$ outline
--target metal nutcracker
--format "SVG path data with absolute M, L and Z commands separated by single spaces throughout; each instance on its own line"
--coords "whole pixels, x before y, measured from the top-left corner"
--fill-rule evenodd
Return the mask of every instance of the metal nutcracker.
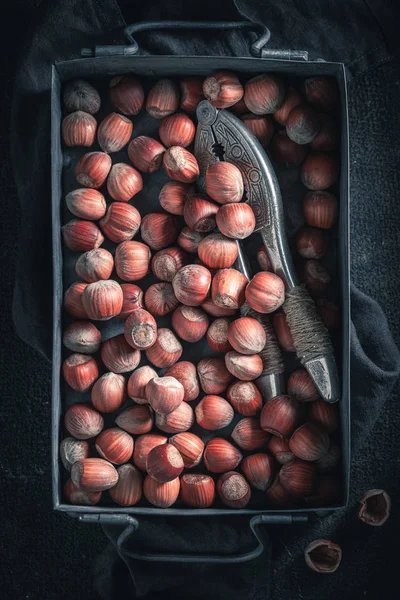
M 261 236 L 275 273 L 281 277 L 285 284 L 286 296 L 283 308 L 291 332 L 298 357 L 309 373 L 324 400 L 331 403 L 336 402 L 340 396 L 339 378 L 330 337 L 317 311 L 314 303 L 303 285 L 299 284 L 288 245 L 285 228 L 281 193 L 275 172 L 270 161 L 258 140 L 239 119 L 227 110 L 215 108 L 206 99 L 199 104 L 197 110 L 198 124 L 195 143 L 195 153 L 201 173 L 198 183 L 204 190 L 206 170 L 210 165 L 219 160 L 230 162 L 237 166 L 242 173 L 247 201 L 253 209 L 256 219 L 256 230 Z M 239 266 L 242 261 L 239 257 Z

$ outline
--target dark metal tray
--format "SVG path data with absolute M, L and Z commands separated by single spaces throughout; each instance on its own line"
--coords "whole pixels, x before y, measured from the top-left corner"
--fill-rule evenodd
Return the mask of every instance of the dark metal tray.
M 135 515 L 194 516 L 247 514 L 252 517 L 251 527 L 258 523 L 289 523 L 307 520 L 315 515 L 322 516 L 345 507 L 348 501 L 350 452 L 349 341 L 350 333 L 349 250 L 349 182 L 348 117 L 345 68 L 343 64 L 320 61 L 290 60 L 291 56 L 306 58 L 305 53 L 293 53 L 264 50 L 263 45 L 269 38 L 265 33 L 260 44 L 254 43 L 250 49 L 264 58 L 197 56 L 150 56 L 136 55 L 135 43 L 124 47 L 98 47 L 91 57 L 59 62 L 53 66 L 51 100 L 52 219 L 53 237 L 53 328 L 52 407 L 52 455 L 53 505 L 55 510 L 66 512 L 82 520 L 103 522 L 128 521 L 134 527 Z M 66 391 L 60 376 L 63 356 L 62 333 L 65 317 L 63 313 L 63 290 L 75 280 L 74 269 L 77 254 L 62 248 L 61 225 L 72 217 L 65 207 L 64 196 L 76 186 L 72 165 L 85 150 L 81 148 L 71 148 L 65 153 L 61 147 L 60 126 L 62 118 L 61 89 L 66 81 L 78 77 L 94 81 L 102 96 L 111 77 L 119 74 L 134 73 L 150 83 L 153 78 L 204 75 L 221 68 L 229 69 L 249 77 L 265 72 L 278 72 L 288 78 L 307 77 L 315 75 L 329 75 L 336 78 L 340 90 L 341 154 L 341 173 L 338 191 L 340 208 L 338 225 L 334 233 L 334 256 L 327 259 L 336 263 L 337 277 L 335 282 L 337 298 L 342 314 L 341 330 L 334 342 L 336 355 L 340 371 L 342 390 L 340 405 L 343 492 L 341 502 L 337 505 L 321 509 L 305 508 L 287 510 L 267 507 L 259 500 L 253 508 L 234 510 L 223 507 L 196 509 L 181 507 L 162 509 L 149 506 L 136 506 L 125 508 L 99 505 L 91 507 L 66 505 L 62 499 L 62 482 L 59 457 L 59 444 L 63 431 L 63 404 L 86 400 L 90 397 Z M 135 199 L 135 204 L 142 214 L 158 209 L 158 191 L 168 177 L 161 171 L 150 176 L 144 175 L 144 189 Z M 151 134 L 151 127 L 156 131 L 158 124 L 144 113 L 134 119 L 134 135 Z M 105 339 L 123 331 L 122 321 L 114 320 L 98 324 Z M 197 361 L 206 354 L 206 344 L 189 349 L 190 344 L 184 344 L 185 359 Z M 105 101 L 100 112 L 96 117 L 100 119 L 113 109 Z M 153 282 L 151 276 L 137 283 L 144 287 Z M 285 214 L 290 235 L 291 215 Z M 124 160 L 126 150 L 114 157 Z M 285 180 L 281 184 L 285 203 Z M 86 49 L 83 54 L 87 56 L 91 53 Z

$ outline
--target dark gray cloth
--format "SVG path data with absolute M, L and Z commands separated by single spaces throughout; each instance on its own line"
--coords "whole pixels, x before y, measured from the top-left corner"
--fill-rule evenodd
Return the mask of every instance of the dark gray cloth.
M 397 170 L 399 149 L 395 134 L 400 128 L 399 116 L 393 107 L 400 105 L 400 93 L 393 82 L 399 77 L 397 62 L 392 61 L 381 32 L 364 2 L 290 3 L 238 2 L 237 6 L 243 15 L 269 26 L 273 33 L 272 47 L 288 47 L 309 50 L 314 57 L 347 61 L 353 79 L 349 86 L 349 101 L 351 132 L 352 246 L 353 281 L 367 294 L 381 301 L 394 327 L 399 289 L 398 277 L 392 272 L 398 252 L 399 215 L 393 211 L 400 184 Z M 57 59 L 77 57 L 82 46 L 121 41 L 120 30 L 125 20 L 113 1 L 70 2 L 42 3 L 42 19 L 35 35 L 26 43 L 14 90 L 13 129 L 14 170 L 22 212 L 22 226 L 14 303 L 14 319 L 18 332 L 29 343 L 49 357 L 51 348 L 51 318 L 50 181 L 48 160 L 50 63 Z M 351 543 L 358 531 L 350 514 L 336 514 L 312 526 L 271 529 L 273 563 L 261 557 L 249 565 L 224 567 L 153 565 L 129 562 L 131 580 L 128 587 L 129 575 L 111 546 L 97 563 L 99 592 L 106 598 L 142 597 L 157 598 L 173 592 L 176 597 L 210 597 L 211 589 L 216 590 L 216 597 L 264 598 L 268 597 L 333 598 L 339 590 L 344 598 L 356 598 L 355 563 L 344 562 L 337 574 L 331 579 L 329 593 L 323 582 L 305 569 L 302 557 L 303 545 L 317 537 L 329 537 L 341 542 L 359 565 L 363 555 L 370 557 L 362 545 L 357 554 Z M 375 301 L 352 288 L 352 420 L 354 449 L 362 448 L 399 374 L 399 356 L 382 310 Z M 221 551 L 249 548 L 254 544 L 243 518 L 216 522 L 192 520 L 141 520 L 140 531 L 132 536 L 132 546 L 188 551 L 211 551 L 213 545 Z M 237 32 L 216 38 L 199 33 L 173 35 L 165 33 L 138 36 L 148 52 L 182 54 L 189 53 L 248 55 L 248 41 Z M 241 18 L 230 3 L 198 3 L 191 8 L 196 14 L 185 13 L 185 3 L 153 4 L 139 8 L 131 2 L 122 2 L 121 6 L 126 21 L 174 18 L 221 19 Z M 107 527 L 106 534 L 115 542 L 121 531 Z M 356 454 L 355 471 L 364 463 L 360 454 Z M 380 485 L 377 469 L 374 484 Z M 383 91 L 379 85 L 383 80 L 386 86 Z

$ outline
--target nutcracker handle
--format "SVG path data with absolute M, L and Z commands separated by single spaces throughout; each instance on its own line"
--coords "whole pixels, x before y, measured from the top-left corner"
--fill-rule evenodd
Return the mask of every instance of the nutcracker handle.
M 271 32 L 266 26 L 246 21 L 223 21 L 219 22 L 213 21 L 208 22 L 196 21 L 152 21 L 150 22 L 141 22 L 129 25 L 124 28 L 124 33 L 130 45 L 130 54 L 135 54 L 139 52 L 139 45 L 133 36 L 138 33 L 146 31 L 163 30 L 168 30 L 172 29 L 179 30 L 216 30 L 219 32 L 229 30 L 241 30 L 245 29 L 259 33 L 258 38 L 250 44 L 250 52 L 253 57 L 261 57 L 263 48 L 269 41 L 271 37 Z

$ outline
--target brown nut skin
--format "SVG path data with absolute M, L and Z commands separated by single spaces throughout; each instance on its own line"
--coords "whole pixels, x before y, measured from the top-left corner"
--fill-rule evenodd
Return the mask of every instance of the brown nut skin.
M 204 447 L 204 442 L 196 435 L 190 432 L 181 432 L 169 438 L 169 443 L 176 447 L 182 456 L 185 468 L 192 468 L 198 465 L 202 458 Z
M 194 189 L 192 185 L 176 181 L 170 181 L 162 186 L 159 196 L 159 201 L 162 208 L 170 214 L 182 216 L 184 213 L 184 208 L 186 200 L 194 193 Z
M 74 173 L 77 181 L 82 186 L 90 188 L 100 188 L 105 182 L 112 165 L 112 161 L 109 155 L 104 152 L 91 152 L 83 155 L 76 164 Z
M 102 431 L 96 440 L 95 449 L 101 457 L 115 464 L 122 464 L 127 462 L 131 457 L 133 452 L 134 444 L 133 438 L 127 433 L 116 427 Z
M 331 276 L 328 270 L 324 267 L 320 261 L 311 258 L 304 263 L 303 272 L 303 279 L 311 295 L 316 296 L 326 292 L 331 281 Z
M 70 471 L 75 461 L 81 459 L 89 457 L 90 451 L 89 445 L 87 441 L 83 440 L 78 440 L 72 437 L 67 437 L 62 440 L 60 447 L 60 457 L 63 465 L 66 470 Z
M 229 238 L 235 239 L 245 239 L 253 233 L 256 225 L 256 219 L 252 208 L 249 204 L 242 202 L 231 203 L 220 207 L 216 215 L 216 224 L 222 234 Z
M 184 227 L 178 237 L 177 242 L 180 247 L 187 252 L 192 253 L 197 253 L 198 247 L 201 241 L 204 237 L 203 233 L 193 231 L 188 227 Z
M 97 190 L 90 188 L 79 188 L 68 193 L 65 198 L 68 209 L 74 216 L 80 219 L 91 220 L 95 221 L 101 218 L 105 215 L 107 207 L 104 196 Z
M 155 480 L 149 475 L 144 479 L 143 492 L 145 497 L 150 503 L 159 508 L 167 508 L 173 505 L 176 501 L 178 497 L 180 489 L 180 480 L 178 477 L 171 481 L 164 483 L 160 483 Z
M 198 194 L 194 194 L 186 200 L 183 213 L 186 225 L 192 230 L 197 232 L 206 233 L 213 231 L 216 226 L 216 215 L 219 209 L 217 204 L 211 201 L 204 195 Z
M 162 119 L 175 112 L 179 106 L 179 92 L 177 87 L 174 82 L 169 79 L 165 78 L 159 80 L 151 89 L 148 94 L 146 102 L 146 109 L 150 116 L 156 119 Z
M 183 350 L 181 343 L 172 331 L 167 328 L 160 328 L 158 331 L 157 338 L 154 344 L 146 350 L 146 357 L 153 365 L 159 368 L 166 368 L 171 366 L 179 360 L 182 354 Z
M 213 73 L 204 80 L 202 88 L 204 96 L 209 100 L 211 104 L 217 108 L 227 108 L 233 105 L 243 97 L 244 89 L 237 77 L 232 71 L 221 70 Z
M 306 259 L 320 259 L 324 257 L 326 253 L 328 245 L 324 232 L 320 229 L 308 227 L 304 227 L 297 235 L 296 240 L 296 249 L 300 256 Z
M 148 404 L 148 401 L 146 397 L 146 387 L 150 380 L 158 376 L 156 371 L 148 365 L 144 365 L 133 372 L 128 381 L 127 387 L 127 391 L 130 398 L 134 400 L 138 404 Z
M 118 374 L 134 371 L 139 364 L 141 356 L 140 351 L 132 348 L 126 341 L 122 333 L 121 335 L 110 338 L 103 343 L 101 349 L 101 357 L 102 361 L 108 370 Z
M 275 121 L 282 125 L 286 125 L 290 112 L 300 104 L 303 100 L 302 96 L 296 89 L 292 87 L 288 87 L 283 101 L 279 108 L 274 112 L 273 117 Z
M 199 379 L 198 381 L 196 366 L 192 363 L 188 361 L 180 361 L 169 367 L 165 373 L 165 376 L 171 376 L 178 380 L 182 385 L 184 389 L 184 401 L 189 402 L 195 400 L 198 396 L 200 392 Z
M 214 481 L 210 476 L 202 474 L 186 474 L 181 477 L 181 490 L 180 492 L 182 501 L 187 505 L 196 508 L 206 508 L 212 506 L 215 496 L 215 485 Z
M 258 418 L 252 417 L 245 417 L 238 422 L 232 432 L 231 437 L 240 448 L 247 451 L 251 451 L 258 450 L 264 447 L 265 448 L 270 438 L 270 434 L 263 430 L 260 426 Z
M 256 453 L 244 458 L 241 464 L 241 469 L 246 478 L 253 487 L 262 491 L 266 491 L 275 476 L 276 470 L 276 463 L 271 455 L 264 453 Z
M 98 458 L 87 458 L 75 462 L 71 470 L 71 478 L 75 486 L 86 492 L 97 492 L 107 490 L 113 487 L 118 482 L 118 473 L 113 465 L 104 459 Z
M 262 396 L 255 384 L 251 381 L 234 381 L 229 387 L 227 391 L 227 398 L 236 412 L 246 417 L 255 416 L 261 411 L 262 405 Z
M 98 351 L 101 345 L 101 333 L 94 324 L 84 321 L 76 321 L 67 326 L 63 333 L 63 343 L 70 351 L 82 354 L 92 354 Z
M 365 523 L 372 526 L 381 526 L 387 521 L 390 515 L 391 503 L 391 499 L 388 493 L 381 489 L 373 489 L 364 493 L 359 502 L 357 513 L 358 518 Z
M 301 173 L 301 181 L 309 190 L 324 190 L 330 187 L 338 180 L 340 168 L 338 159 L 331 154 L 318 152 L 313 152 L 308 155 L 302 166 Z
M 103 413 L 111 413 L 120 408 L 126 399 L 126 383 L 124 377 L 121 375 L 110 372 L 104 374 L 97 380 L 92 389 L 91 396 L 92 402 L 96 409 Z
M 173 328 L 180 338 L 188 342 L 193 343 L 200 341 L 203 338 L 207 331 L 209 323 L 208 315 L 200 308 L 181 305 L 180 304 L 173 313 L 171 322 Z
M 79 440 L 83 440 L 90 439 L 97 436 L 102 430 L 104 426 L 104 420 L 101 414 L 94 409 L 90 404 L 84 403 L 77 403 L 70 406 L 65 413 L 64 422 L 65 427 L 70 434 L 75 438 Z
M 144 103 L 144 91 L 141 83 L 138 78 L 132 75 L 116 76 L 110 81 L 110 98 L 113 105 L 118 111 L 128 116 L 134 116 L 138 114 L 142 108 Z
M 277 339 L 280 346 L 287 352 L 295 352 L 294 341 L 290 331 L 289 326 L 287 322 L 285 314 L 282 312 L 277 312 L 272 317 L 272 323 L 275 335 Z
M 86 113 L 93 114 L 97 113 L 100 108 L 101 103 L 100 96 L 96 89 L 91 84 L 84 80 L 80 79 L 74 79 L 66 84 L 63 95 L 63 102 L 67 112 L 79 111 L 83 111 Z
M 147 213 L 142 220 L 140 230 L 143 241 L 154 250 L 160 250 L 173 244 L 177 239 L 179 232 L 179 227 L 176 218 L 170 214 L 158 213 Z
M 267 146 L 271 140 L 275 129 L 273 121 L 270 116 L 256 115 L 248 113 L 241 116 L 242 121 L 251 132 L 258 140 L 263 146 Z
M 230 267 L 229 269 L 220 269 L 214 276 L 212 282 L 211 294 L 213 303 L 223 309 L 232 309 L 236 310 L 242 306 L 245 300 L 245 290 L 248 283 L 247 277 L 239 271 Z
M 113 200 L 121 202 L 128 202 L 138 193 L 143 189 L 143 180 L 141 174 L 131 166 L 125 163 L 116 163 L 111 168 L 107 181 L 107 190 Z
M 242 459 L 242 455 L 240 451 L 228 441 L 222 438 L 212 438 L 206 445 L 203 456 L 205 465 L 208 471 L 212 473 L 224 473 L 237 467 Z
M 322 229 L 331 229 L 335 224 L 337 219 L 338 209 L 338 203 L 336 197 L 331 193 L 323 191 L 308 192 L 303 201 L 303 210 L 305 219 L 307 224 L 312 227 L 316 227 Z
M 180 109 L 186 112 L 194 113 L 198 105 L 204 98 L 202 87 L 204 79 L 205 78 L 201 77 L 192 76 L 183 78 L 180 82 L 181 98 Z
M 311 461 L 316 461 L 324 457 L 324 456 L 328 451 L 330 443 L 329 435 L 320 424 L 308 422 L 297 428 L 292 435 L 289 441 L 289 446 L 294 455 L 302 460 Z
M 133 462 L 137 468 L 142 471 L 146 471 L 146 462 L 148 453 L 155 447 L 158 445 L 165 444 L 168 442 L 168 437 L 155 433 L 147 433 L 149 434 L 140 435 L 135 441 L 134 451 L 133 458 Z
M 146 405 L 140 405 L 138 406 L 133 406 L 126 409 L 121 413 L 117 417 L 115 420 L 116 424 L 125 431 L 133 435 L 142 435 L 148 433 L 152 430 L 154 417 L 150 407 Z
M 266 346 L 266 334 L 261 324 L 255 318 L 249 317 L 241 317 L 235 320 L 230 324 L 227 335 L 228 340 L 234 350 L 243 354 L 255 354 L 260 352 Z
M 159 131 L 159 136 L 163 144 L 167 147 L 175 146 L 188 147 L 193 141 L 196 129 L 192 120 L 186 115 L 182 113 L 178 113 L 166 117 L 161 121 Z
M 135 241 L 127 241 L 119 244 L 116 249 L 115 256 L 115 266 L 117 274 L 123 281 L 137 281 L 144 278 L 148 274 L 149 270 L 151 255 L 149 247 L 145 244 Z
M 163 160 L 163 166 L 166 173 L 170 178 L 185 183 L 194 183 L 197 179 L 200 173 L 199 167 L 195 156 L 186 149 L 179 146 L 172 146 L 164 153 Z
M 121 150 L 130 140 L 133 129 L 133 125 L 131 120 L 125 116 L 115 113 L 109 113 L 99 125 L 97 132 L 98 143 L 104 152 L 111 153 Z
M 299 145 L 303 145 L 311 143 L 318 133 L 321 126 L 321 122 L 319 116 L 313 109 L 303 105 L 300 105 L 293 109 L 290 113 L 286 123 L 286 132 L 289 138 L 297 144 Z
M 305 369 L 298 369 L 293 371 L 289 378 L 287 387 L 288 389 L 288 394 L 300 402 L 313 402 L 319 398 L 319 393 L 313 381 L 308 373 Z
M 139 229 L 141 222 L 141 217 L 139 211 L 133 206 L 124 202 L 112 202 L 109 207 L 105 216 L 99 222 L 102 231 L 107 238 L 116 243 L 130 240 L 135 236 Z
M 220 161 L 212 164 L 207 168 L 205 182 L 205 189 L 209 197 L 220 204 L 234 203 L 242 201 L 244 190 L 243 178 L 239 169 L 233 164 L 228 162 Z
M 99 376 L 99 372 L 97 362 L 93 357 L 82 354 L 75 353 L 64 360 L 62 366 L 62 370 L 63 378 L 74 391 L 81 392 L 85 392 L 90 389 Z
M 163 157 L 166 150 L 162 144 L 153 138 L 146 136 L 138 136 L 129 143 L 128 150 L 128 156 L 134 167 L 139 171 L 145 173 L 153 173 L 160 169 L 163 161 Z
M 120 285 L 115 280 L 101 280 L 90 284 L 84 289 L 82 296 L 82 304 L 89 318 L 93 320 L 107 320 L 117 315 L 121 312 L 123 301 L 123 293 Z
M 305 80 L 303 88 L 307 101 L 317 108 L 329 112 L 339 103 L 339 90 L 336 82 L 333 77 L 323 76 L 316 76 Z
M 162 415 L 156 412 L 155 419 L 156 425 L 158 429 L 166 433 L 170 433 L 174 434 L 188 431 L 192 426 L 194 422 L 194 412 L 190 405 L 183 401 L 176 409 L 167 415 Z
M 76 111 L 63 118 L 62 125 L 62 135 L 65 145 L 69 147 L 84 146 L 89 147 L 94 143 L 96 135 L 97 123 L 96 119 L 91 115 L 82 111 Z
M 109 493 L 113 501 L 122 506 L 134 506 L 139 502 L 142 496 L 142 476 L 137 468 L 130 464 L 124 464 L 117 469 L 118 475 L 118 482 L 114 487 L 110 489 Z
M 255 114 L 260 115 L 275 113 L 284 101 L 285 90 L 282 81 L 274 75 L 262 74 L 251 79 L 246 83 L 245 88 L 244 100 L 246 105 L 251 112 Z
M 216 395 L 220 394 L 226 390 L 228 386 L 232 381 L 233 377 L 226 367 L 223 358 L 205 358 L 200 360 L 197 366 L 197 369 L 202 390 L 207 394 L 211 394 Z
M 75 269 L 78 275 L 88 283 L 93 283 L 100 280 L 105 280 L 110 278 L 114 265 L 114 260 L 112 254 L 108 251 L 102 248 L 97 248 L 82 254 L 76 262 Z
M 156 343 L 157 335 L 157 325 L 153 316 L 147 311 L 143 309 L 138 309 L 129 316 L 125 322 L 124 333 L 125 338 L 129 345 L 138 350 L 146 350 Z
M 94 222 L 77 219 L 73 219 L 67 223 L 62 228 L 62 234 L 65 245 L 71 250 L 77 252 L 85 252 L 99 247 L 104 241 L 104 237 L 98 226 Z
M 207 395 L 197 405 L 195 409 L 196 418 L 198 425 L 207 430 L 214 431 L 224 428 L 230 424 L 234 417 L 234 412 L 232 406 L 222 397 L 214 395 Z
M 208 269 L 200 265 L 189 264 L 181 268 L 175 276 L 172 282 L 175 295 L 180 302 L 188 306 L 199 306 L 206 300 L 211 284 L 211 274 Z
M 295 457 L 291 451 L 289 445 L 289 440 L 273 435 L 269 441 L 268 448 L 271 453 L 279 464 L 282 465 L 294 459 Z
M 219 306 L 214 303 L 211 298 L 207 298 L 205 302 L 203 302 L 201 306 L 204 311 L 208 314 L 215 317 L 226 317 L 235 316 L 237 312 L 236 308 L 231 309 Z
M 198 254 L 201 261 L 209 268 L 213 269 L 230 268 L 234 263 L 238 254 L 238 248 L 236 242 L 220 233 L 214 233 L 206 236 L 200 243 L 198 249 Z
M 228 331 L 231 321 L 227 318 L 218 318 L 213 321 L 209 327 L 207 331 L 207 343 L 211 350 L 215 352 L 221 353 L 225 353 L 233 349 L 229 342 L 227 337 Z
M 330 115 L 324 114 L 319 115 L 321 126 L 319 132 L 313 140 L 311 144 L 311 149 L 315 151 L 330 151 L 338 148 L 340 140 L 340 133 L 338 125 Z
M 184 463 L 182 457 L 176 447 L 170 444 L 164 444 L 154 447 L 148 454 L 146 462 L 146 467 L 149 475 L 154 479 L 160 483 L 166 483 L 173 480 L 180 475 L 184 467 Z
M 247 286 L 245 292 L 246 299 L 251 308 L 257 312 L 265 314 L 275 311 L 278 308 L 283 304 L 285 297 L 285 287 L 282 279 L 273 273 L 263 271 L 255 274 Z
M 149 381 L 146 387 L 146 397 L 148 402 L 155 412 L 162 414 L 168 414 L 174 410 L 180 405 L 184 398 L 184 389 L 181 383 L 173 377 L 169 376 L 162 377 L 155 377 Z
M 258 354 L 248 355 L 244 355 L 234 351 L 230 351 L 225 356 L 225 363 L 226 367 L 233 377 L 243 381 L 250 381 L 255 379 L 261 375 L 263 368 L 262 358 Z
M 179 302 L 176 297 L 173 290 L 172 284 L 168 282 L 160 282 L 153 284 L 147 288 L 144 299 L 147 310 L 155 317 L 162 317 L 175 310 L 179 306 Z
M 295 508 L 297 499 L 292 496 L 282 485 L 279 479 L 279 473 L 272 482 L 266 491 L 266 495 L 268 502 L 276 506 L 283 508 Z
M 85 492 L 81 490 L 73 483 L 71 479 L 68 479 L 63 488 L 63 494 L 66 499 L 68 503 L 76 505 L 82 505 L 91 506 L 96 505 L 100 501 L 102 494 L 101 492 Z
M 278 131 L 274 136 L 269 147 L 272 159 L 277 163 L 285 166 L 289 168 L 299 167 L 304 161 L 308 154 L 308 146 L 296 144 L 287 134 L 286 131 Z
M 151 264 L 151 268 L 154 275 L 159 279 L 163 281 L 172 282 L 178 271 L 189 262 L 189 257 L 181 248 L 175 247 L 171 247 L 158 251 L 153 258 Z
M 318 573 L 325 574 L 333 573 L 339 568 L 342 557 L 342 551 L 340 546 L 328 540 L 320 539 L 309 544 L 306 549 L 304 554 L 306 563 L 309 568 Z
M 284 395 L 280 395 L 269 400 L 264 406 L 261 412 L 260 419 L 261 428 L 273 435 L 283 438 L 289 438 L 300 424 L 302 419 L 302 412 L 301 407 L 295 399 Z
M 295 498 L 303 498 L 312 494 L 316 483 L 317 472 L 317 468 L 315 464 L 298 459 L 295 459 L 287 463 L 282 466 L 279 472 L 279 480 L 283 487 Z
M 245 507 L 251 499 L 251 490 L 245 478 L 240 474 L 234 471 L 229 471 L 231 472 L 224 473 L 219 479 L 217 483 L 217 491 L 222 503 L 231 508 L 239 509 Z
M 339 425 L 339 413 L 337 404 L 331 404 L 318 399 L 308 405 L 308 419 L 313 422 L 320 424 L 330 434 L 334 433 L 337 429 Z
M 123 306 L 118 318 L 122 320 L 126 320 L 129 315 L 136 310 L 140 308 L 144 308 L 144 296 L 143 292 L 141 288 L 134 284 L 125 283 L 120 285 L 123 292 Z

